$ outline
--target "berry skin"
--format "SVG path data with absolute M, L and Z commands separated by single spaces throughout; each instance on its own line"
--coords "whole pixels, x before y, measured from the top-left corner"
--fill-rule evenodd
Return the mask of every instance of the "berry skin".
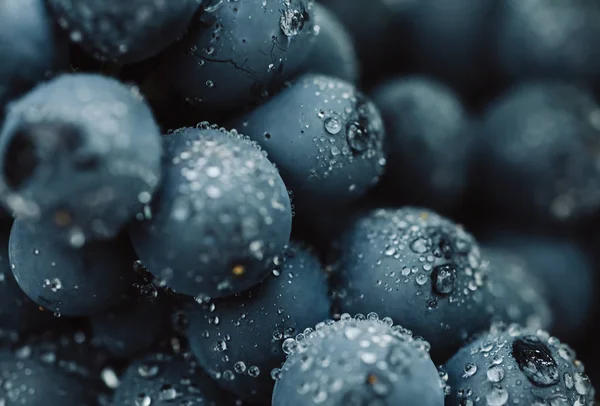
M 550 332 L 562 339 L 574 339 L 589 328 L 594 328 L 589 323 L 594 312 L 595 302 L 594 294 L 598 279 L 592 261 L 578 245 L 572 241 L 558 237 L 530 234 L 525 234 L 507 231 L 497 231 L 485 238 L 486 246 L 498 250 L 503 250 L 511 253 L 516 256 L 527 265 L 527 270 L 542 283 L 542 290 L 555 319 Z
M 53 233 L 42 228 L 37 224 L 32 224 L 22 220 L 16 220 L 12 227 L 9 242 L 9 255 L 12 272 L 17 283 L 29 298 L 41 306 L 60 315 L 71 316 L 88 316 L 101 312 L 118 303 L 133 283 L 134 274 L 131 268 L 134 260 L 128 241 L 118 240 L 91 242 L 78 249 L 53 238 Z
M 446 406 L 456 406 L 486 404 L 498 406 L 516 404 L 536 406 L 557 405 L 593 405 L 594 391 L 581 363 L 571 348 L 542 330 L 530 330 L 512 324 L 508 329 L 496 328 L 463 348 L 446 363 L 443 369 L 447 375 L 450 392 L 446 399 Z
M 501 276 L 489 275 L 493 270 L 481 255 L 479 246 L 473 237 L 453 222 L 428 210 L 407 207 L 402 209 L 377 209 L 363 215 L 343 234 L 338 243 L 339 257 L 334 264 L 333 285 L 339 308 L 342 312 L 365 313 L 371 311 L 388 315 L 431 343 L 433 356 L 436 361 L 444 359 L 458 349 L 466 338 L 487 328 L 492 320 L 525 322 L 530 318 L 538 326 L 546 327 L 548 320 L 544 315 L 530 314 L 531 304 L 526 302 L 514 302 L 510 295 L 512 287 Z M 511 306 L 517 307 L 519 312 L 509 311 Z M 501 266 L 496 266 L 495 270 L 502 272 Z
M 386 150 L 388 154 L 388 166 L 383 180 L 385 193 L 393 193 L 403 203 L 425 205 L 431 208 L 445 208 L 456 206 L 463 197 L 468 182 L 469 166 L 473 135 L 468 117 L 460 101 L 450 89 L 430 79 L 418 77 L 409 77 L 390 80 L 378 86 L 371 96 L 381 112 L 386 128 Z
M 117 406 L 170 406 L 174 405 L 207 406 L 233 406 L 237 403 L 229 395 L 218 389 L 215 383 L 198 368 L 186 358 L 165 353 L 155 353 L 134 361 L 129 366 L 121 378 L 121 383 L 115 392 L 112 405 Z
M 233 126 L 259 143 L 278 167 L 287 186 L 294 194 L 293 204 L 298 212 L 321 212 L 322 208 L 342 206 L 363 195 L 371 186 L 377 182 L 385 164 L 383 149 L 384 128 L 379 112 L 373 104 L 352 85 L 338 79 L 308 74 L 297 79 L 293 84 L 250 113 L 234 121 Z
M 385 0 L 370 0 L 366 2 L 362 0 L 325 0 L 320 2 L 335 14 L 347 29 L 355 45 L 361 67 L 361 73 L 367 78 L 376 76 L 390 52 L 389 43 L 390 34 L 396 36 L 390 30 L 392 23 L 392 2 Z
M 8 252 L 9 233 L 1 232 L 0 238 L 0 330 L 15 331 L 22 331 L 34 329 L 46 328 L 51 322 L 53 318 L 50 312 L 46 312 L 39 309 L 37 305 L 23 292 L 15 280 L 11 270 Z
M 271 376 L 271 370 L 281 365 L 285 358 L 280 346 L 284 340 L 329 317 L 330 304 L 327 289 L 327 279 L 317 258 L 309 251 L 294 243 L 287 248 L 282 261 L 265 281 L 252 289 L 231 297 L 218 300 L 207 306 L 197 306 L 188 313 L 188 338 L 192 351 L 203 368 L 224 388 L 249 401 L 261 404 L 270 404 L 274 382 Z
M 171 0 L 162 2 L 149 0 L 49 0 L 48 2 L 62 28 L 69 32 L 71 40 L 82 47 L 92 56 L 103 61 L 130 63 L 141 61 L 157 54 L 178 38 L 186 29 L 202 0 Z
M 199 15 L 192 24 L 187 35 L 165 58 L 163 69 L 164 79 L 172 90 L 190 103 L 204 110 L 222 111 L 244 106 L 263 97 L 265 92 L 281 83 L 297 71 L 308 54 L 316 35 L 314 31 L 313 0 L 289 0 L 239 1 L 214 1 L 204 5 Z
M 436 77 L 467 93 L 490 86 L 491 81 L 485 81 L 490 70 L 491 51 L 490 46 L 494 38 L 493 23 L 502 2 L 497 0 L 423 0 L 413 2 L 408 13 L 408 37 L 411 45 L 409 52 L 416 61 L 419 71 Z
M 132 225 L 131 234 L 134 246 L 141 261 L 162 283 L 180 293 L 193 296 L 219 297 L 234 294 L 258 284 L 269 272 L 269 264 L 288 242 L 291 230 L 291 207 L 288 193 L 277 171 L 257 145 L 243 136 L 203 124 L 200 128 L 186 128 L 164 136 L 164 180 L 162 188 L 153 202 L 149 219 Z
M 319 3 L 314 3 L 315 24 L 315 28 L 318 32 L 317 40 L 303 65 L 301 71 L 309 73 L 314 73 L 338 78 L 353 84 L 357 84 L 359 77 L 359 63 L 352 38 L 346 28 L 335 14 Z
M 541 275 L 537 275 L 532 272 L 526 261 L 509 251 L 496 248 L 485 247 L 482 251 L 482 257 L 485 258 L 483 266 L 488 268 L 489 289 L 493 296 L 497 319 L 512 322 L 518 322 L 526 325 L 531 328 L 548 328 L 554 325 L 554 314 L 548 302 L 550 299 L 547 293 L 546 287 L 540 278 Z
M 59 31 L 47 10 L 44 0 L 3 0 L 0 4 L 0 66 L 0 124 L 2 120 L 2 113 L 5 103 L 32 87 L 37 82 L 46 78 L 50 73 L 68 66 L 68 40 Z
M 113 382 L 109 379 L 114 370 L 110 364 L 109 354 L 97 345 L 90 337 L 89 333 L 82 329 L 48 330 L 40 334 L 29 335 L 25 340 L 14 346 L 14 353 L 20 361 L 35 362 L 59 372 L 85 384 L 86 390 L 95 394 L 107 395 L 109 388 L 114 388 Z
M 1 399 L 6 406 L 48 406 L 52 405 L 71 406 L 97 406 L 97 394 L 87 388 L 83 382 L 62 373 L 58 370 L 45 366 L 32 360 L 21 359 L 6 351 L 1 351 L 0 356 L 0 370 L 2 370 L 2 384 L 4 388 L 2 392 Z
M 137 90 L 126 86 L 113 79 L 93 74 L 70 74 L 63 75 L 37 87 L 10 106 L 0 136 L 0 190 L 4 201 L 17 217 L 39 222 L 45 229 L 64 236 L 74 245 L 80 245 L 87 239 L 113 238 L 121 229 L 149 200 L 159 181 L 160 173 L 160 133 L 148 107 Z
M 168 299 L 161 294 L 157 298 L 149 299 L 130 299 L 117 307 L 94 317 L 90 320 L 94 339 L 114 357 L 127 358 L 143 353 L 152 347 L 169 329 L 171 307 Z
M 596 81 L 600 78 L 600 56 L 596 45 L 600 39 L 600 5 L 595 0 L 576 0 L 565 2 L 557 0 L 541 1 L 531 1 L 510 0 L 501 2 L 503 6 L 497 14 L 497 36 L 492 48 L 495 55 L 496 68 L 509 79 L 517 81 L 544 78 L 550 79 Z
M 600 169 L 597 164 L 598 154 L 596 146 L 599 142 L 598 105 L 586 91 L 568 84 L 535 82 L 520 85 L 510 90 L 490 106 L 484 117 L 480 134 L 482 146 L 479 156 L 481 160 L 480 178 L 486 196 L 493 208 L 525 223 L 568 225 L 588 218 L 600 209 Z
M 392 326 L 391 319 L 378 320 L 376 314 L 370 313 L 367 321 L 362 314 L 354 319 L 345 313 L 338 322 L 323 322 L 294 339 L 290 338 L 284 342 L 284 349 L 289 355 L 281 369 L 274 371 L 277 378 L 272 401 L 272 406 L 349 405 L 403 405 L 444 406 L 444 396 L 441 382 L 436 369 L 427 352 L 428 343 L 412 337 L 412 333 L 399 326 Z

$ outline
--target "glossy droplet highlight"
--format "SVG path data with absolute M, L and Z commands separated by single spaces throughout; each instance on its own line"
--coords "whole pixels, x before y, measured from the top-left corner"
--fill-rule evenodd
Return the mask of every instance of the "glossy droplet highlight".
M 303 12 L 295 8 L 287 7 L 284 11 L 280 19 L 280 27 L 283 33 L 288 37 L 292 37 L 298 35 L 302 29 L 304 25 L 305 19 Z
M 546 387 L 556 385 L 560 379 L 557 364 L 552 355 L 548 347 L 535 335 L 528 335 L 517 339 L 513 343 L 512 350 L 512 354 L 523 374 L 527 377 L 530 382 L 539 387 Z
M 432 275 L 433 288 L 435 292 L 441 295 L 449 295 L 454 289 L 455 284 L 456 280 L 456 270 L 454 266 L 450 265 L 442 265 L 434 268 Z
M 324 127 L 327 132 L 332 135 L 335 135 L 339 133 L 342 129 L 342 124 L 341 120 L 337 117 L 335 116 L 331 116 L 333 117 L 329 117 L 324 120 Z

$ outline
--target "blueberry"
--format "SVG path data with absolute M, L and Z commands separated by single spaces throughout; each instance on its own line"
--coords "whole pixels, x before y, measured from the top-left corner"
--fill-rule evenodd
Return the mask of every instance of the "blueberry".
M 597 165 L 598 153 L 595 147 L 600 140 L 599 106 L 586 91 L 568 84 L 535 82 L 523 84 L 512 89 L 490 106 L 484 117 L 480 136 L 482 142 L 480 179 L 490 205 L 501 213 L 507 213 L 526 224 L 571 224 L 589 217 L 600 209 L 600 170 Z
M 185 30 L 203 0 L 172 0 L 168 1 L 134 0 L 123 1 L 117 0 L 49 0 L 49 4 L 62 28 L 69 32 L 71 41 L 79 45 L 95 58 L 112 62 L 131 63 L 154 56 L 178 38 Z
M 323 0 L 322 4 L 334 13 L 348 30 L 355 45 L 359 59 L 361 74 L 374 77 L 381 69 L 387 56 L 390 52 L 389 43 L 390 36 L 393 35 L 392 29 L 400 28 L 393 25 L 391 1 L 385 0 L 371 0 L 367 1 L 361 0 Z
M 549 78 L 569 80 L 598 80 L 600 69 L 600 56 L 596 45 L 600 39 L 600 4 L 593 0 L 577 0 L 565 2 L 555 0 L 523 2 L 519 0 L 502 1 L 503 6 L 498 14 L 497 39 L 492 48 L 495 54 L 495 61 L 498 68 L 508 79 L 517 80 L 536 78 Z
M 87 239 L 113 237 L 149 200 L 159 181 L 160 173 L 160 134 L 149 109 L 136 88 L 127 87 L 112 79 L 92 74 L 72 74 L 62 76 L 39 86 L 10 106 L 0 137 L 0 189 L 4 201 L 18 217 L 36 220 L 47 229 L 66 236 L 73 245 L 80 245 Z
M 31 335 L 13 347 L 13 351 L 19 361 L 34 362 L 73 378 L 80 382 L 84 383 L 88 391 L 106 396 L 110 389 L 114 389 L 114 370 L 108 353 L 98 346 L 91 338 L 91 334 L 83 328 L 72 328 L 68 325 L 67 328 L 48 330 L 40 334 Z
M 352 85 L 338 79 L 309 74 L 301 77 L 292 85 L 252 112 L 235 120 L 234 126 L 260 144 L 278 167 L 286 184 L 294 194 L 294 206 L 300 212 L 319 212 L 325 208 L 344 205 L 364 194 L 370 186 L 377 182 L 385 164 L 382 148 L 384 130 L 380 115 L 374 104 Z
M 44 312 L 30 299 L 23 292 L 15 280 L 11 270 L 8 252 L 9 233 L 1 232 L 0 238 L 0 330 L 19 331 L 44 328 L 48 326 L 53 318 L 50 312 Z
M 305 72 L 321 74 L 339 78 L 353 84 L 357 83 L 359 76 L 359 61 L 355 49 L 352 37 L 337 16 L 321 4 L 315 3 L 314 7 L 315 21 L 315 28 L 318 32 L 318 38 L 302 67 L 301 71 Z
M 579 335 L 588 328 L 594 328 L 589 325 L 595 304 L 594 294 L 597 283 L 596 272 L 589 257 L 576 242 L 559 237 L 503 231 L 498 231 L 486 237 L 486 246 L 512 253 L 526 263 L 528 269 L 542 284 L 544 295 L 547 299 L 555 319 L 552 330 L 553 334 L 562 339 L 570 339 Z
M 235 402 L 230 395 L 219 390 L 214 382 L 185 357 L 168 353 L 154 353 L 132 362 L 121 378 L 121 383 L 115 392 L 112 404 L 114 406 L 169 406 L 173 405 L 234 406 Z
M 365 313 L 371 311 L 388 315 L 430 342 L 434 359 L 443 359 L 459 348 L 465 339 L 487 328 L 492 320 L 523 321 L 530 318 L 545 327 L 546 318 L 541 315 L 527 313 L 532 307 L 530 303 L 515 302 L 502 292 L 510 288 L 501 277 L 491 276 L 487 261 L 481 257 L 479 245 L 473 237 L 453 222 L 428 210 L 408 207 L 400 209 L 376 209 L 363 215 L 345 231 L 339 241 L 339 258 L 334 264 L 333 285 L 339 308 L 342 312 Z M 517 306 L 519 311 L 511 313 L 506 306 Z M 513 319 L 515 313 L 520 317 Z
M 409 77 L 389 80 L 380 85 L 372 94 L 373 100 L 380 110 L 385 124 L 388 159 L 388 168 L 383 182 L 385 191 L 396 195 L 401 201 L 411 204 L 418 204 L 433 208 L 445 209 L 457 205 L 463 196 L 468 182 L 470 156 L 473 136 L 469 119 L 460 101 L 452 91 L 441 84 L 423 77 Z
M 490 82 L 485 80 L 491 69 L 491 47 L 495 32 L 494 29 L 495 17 L 502 2 L 497 0 L 422 0 L 414 3 L 408 12 L 409 28 L 407 37 L 411 44 L 410 51 L 417 64 L 419 71 L 437 77 L 467 94 L 482 87 L 490 87 Z
M 91 242 L 78 249 L 53 238 L 53 233 L 39 226 L 22 220 L 15 220 L 11 231 L 9 243 L 9 254 L 12 272 L 17 283 L 27 296 L 39 305 L 59 315 L 74 316 L 86 316 L 101 312 L 118 303 L 132 284 L 134 274 L 132 270 L 133 258 L 129 244 L 121 240 Z
M 436 369 L 427 352 L 428 343 L 412 337 L 412 333 L 399 326 L 393 326 L 390 318 L 379 320 L 376 314 L 370 313 L 366 321 L 364 315 L 358 315 L 353 319 L 347 314 L 342 315 L 342 320 L 335 322 L 323 322 L 317 325 L 315 330 L 309 329 L 295 339 L 291 338 L 284 342 L 283 349 L 289 354 L 282 368 L 273 372 L 277 379 L 272 402 L 273 406 L 346 405 L 406 405 L 441 406 L 445 403 L 441 382 Z
M 485 261 L 484 266 L 488 266 L 488 274 L 489 288 L 495 301 L 495 315 L 497 319 L 526 325 L 531 328 L 541 328 L 548 329 L 553 324 L 554 314 L 548 302 L 550 299 L 545 285 L 540 276 L 533 273 L 526 261 L 508 250 L 485 247 L 482 252 Z
M 300 0 L 228 1 L 212 0 L 204 5 L 198 18 L 193 22 L 188 34 L 166 57 L 162 69 L 165 80 L 173 90 L 188 102 L 205 110 L 218 111 L 240 107 L 259 99 L 269 90 L 295 73 L 308 54 L 315 36 L 312 6 L 314 0 Z
M 169 330 L 169 326 L 172 306 L 168 297 L 163 294 L 159 293 L 157 298 L 131 298 L 118 306 L 91 319 L 91 324 L 94 340 L 100 343 L 111 355 L 121 358 L 128 358 L 143 353 L 151 348 L 160 338 L 164 337 Z
M 594 390 L 585 374 L 583 365 L 570 347 L 542 330 L 531 330 L 512 325 L 507 328 L 496 328 L 462 349 L 448 361 L 444 368 L 451 394 L 446 398 L 446 405 L 451 406 L 476 405 L 484 402 L 488 405 L 526 404 L 533 406 L 556 405 L 580 405 L 593 404 Z
M 257 145 L 243 136 L 203 124 L 198 128 L 182 129 L 164 137 L 164 184 L 153 203 L 146 220 L 132 225 L 131 233 L 135 249 L 144 265 L 167 286 L 183 295 L 218 297 L 237 293 L 259 283 L 269 272 L 268 264 L 282 252 L 291 232 L 291 209 L 288 192 L 277 171 Z
M 66 37 L 62 36 L 47 10 L 44 0 L 3 0 L 0 4 L 0 66 L 0 124 L 2 120 L 2 111 L 5 103 L 47 77 L 50 73 L 68 66 L 68 41 Z
M 30 406 L 47 406 L 51 405 L 72 406 L 97 406 L 97 395 L 86 387 L 83 382 L 63 374 L 59 371 L 31 360 L 21 359 L 6 351 L 1 351 L 0 356 L 0 370 L 2 370 L 2 381 L 3 389 L 1 397 L 3 403 L 7 406 L 25 405 Z
M 283 341 L 328 318 L 330 306 L 327 288 L 327 279 L 317 258 L 309 251 L 294 243 L 287 248 L 280 263 L 273 269 L 272 275 L 259 285 L 234 297 L 221 299 L 203 307 L 198 305 L 188 313 L 188 337 L 191 348 L 202 367 L 213 376 L 222 387 L 235 393 L 243 399 L 269 405 L 274 383 L 271 377 L 271 370 L 281 365 L 285 358 L 280 346 Z

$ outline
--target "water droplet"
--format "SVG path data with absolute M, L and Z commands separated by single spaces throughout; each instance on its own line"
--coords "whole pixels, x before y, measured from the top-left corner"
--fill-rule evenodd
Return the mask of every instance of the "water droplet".
M 509 396 L 508 391 L 502 387 L 498 385 L 494 385 L 491 389 L 486 396 L 487 406 L 502 406 L 506 404 L 508 400 Z
M 476 374 L 477 370 L 478 370 L 477 366 L 473 363 L 467 363 L 464 368 L 464 372 L 463 377 L 468 378 Z
M 243 361 L 239 361 L 234 364 L 234 369 L 236 373 L 244 373 L 246 370 L 246 366 L 244 362 Z
M 358 122 L 352 121 L 347 124 L 347 140 L 348 144 L 353 151 L 357 153 L 361 153 L 368 149 L 369 143 L 369 136 L 365 128 Z
M 336 116 L 332 116 L 327 118 L 324 120 L 324 127 L 326 131 L 330 134 L 334 135 L 339 133 L 340 132 L 342 128 L 342 124 L 341 120 L 337 117 Z
M 359 355 L 360 359 L 366 364 L 373 364 L 377 361 L 377 357 L 375 353 L 367 352 L 360 352 Z
M 454 286 L 456 281 L 456 270 L 454 266 L 448 264 L 435 267 L 432 274 L 432 278 L 434 291 L 441 295 L 449 295 L 454 290 Z
M 227 345 L 225 341 L 224 340 L 220 340 L 216 342 L 214 347 L 215 351 L 222 352 L 226 350 L 227 349 Z
M 540 387 L 546 387 L 556 385 L 559 381 L 559 374 L 557 365 L 548 347 L 535 335 L 527 335 L 515 340 L 512 347 L 512 354 L 518 365 L 521 370 L 529 380 L 533 384 Z
M 164 384 L 160 389 L 159 396 L 159 400 L 170 401 L 176 399 L 179 395 L 177 391 L 173 386 L 169 384 Z
M 416 283 L 420 286 L 422 286 L 427 283 L 428 278 L 426 274 L 420 273 L 422 274 L 417 275 L 415 279 Z
M 217 166 L 208 166 L 206 169 L 206 175 L 211 178 L 217 178 L 219 177 L 221 173 L 221 169 Z
M 260 369 L 256 366 L 250 366 L 248 369 L 248 375 L 252 377 L 258 377 L 260 373 Z
M 418 254 L 421 254 L 427 252 L 429 248 L 427 240 L 421 237 L 416 239 L 410 243 L 410 249 L 414 252 Z
M 574 374 L 574 384 L 576 392 L 580 395 L 585 395 L 589 393 L 591 389 L 591 384 L 589 378 L 585 375 L 581 373 L 578 372 Z
M 298 349 L 298 344 L 295 339 L 291 338 L 287 338 L 282 344 L 282 350 L 283 350 L 285 354 L 291 354 L 296 351 L 297 347 Z
M 567 372 L 565 372 L 563 376 L 563 378 L 565 385 L 568 389 L 572 389 L 574 385 L 574 381 L 572 375 Z
M 59 278 L 55 278 L 51 279 L 45 279 L 43 285 L 44 288 L 50 288 L 51 292 L 56 292 L 62 288 L 62 283 Z
M 283 33 L 288 37 L 292 37 L 298 35 L 302 29 L 304 25 L 305 19 L 304 14 L 300 10 L 288 7 L 284 11 L 280 19 L 280 27 Z
M 147 395 L 142 393 L 137 396 L 135 400 L 135 406 L 150 406 L 152 402 L 152 399 Z
M 490 366 L 487 372 L 487 377 L 490 382 L 496 383 L 500 382 L 504 379 L 505 373 L 504 369 L 502 366 L 498 365 L 494 365 Z
M 158 365 L 154 364 L 142 364 L 138 366 L 138 373 L 141 377 L 146 378 L 151 378 L 157 376 L 159 372 L 159 368 Z

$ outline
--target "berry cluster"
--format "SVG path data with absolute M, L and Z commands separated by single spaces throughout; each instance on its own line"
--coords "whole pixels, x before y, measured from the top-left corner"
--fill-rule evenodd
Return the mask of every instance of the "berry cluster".
M 0 0 L 0 406 L 594 406 L 596 396 L 590 378 L 600 377 L 600 358 L 594 357 L 600 260 L 595 248 L 600 210 L 600 54 L 600 3 L 591 0 L 101 0 Z M 589 365 L 585 370 L 573 347 Z

